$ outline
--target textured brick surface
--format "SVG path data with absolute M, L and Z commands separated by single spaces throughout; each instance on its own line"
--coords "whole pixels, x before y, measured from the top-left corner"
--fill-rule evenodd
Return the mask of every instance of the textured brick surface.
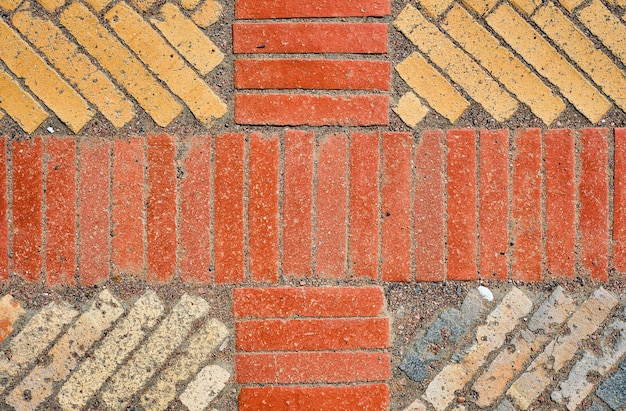
M 344 0 L 340 1 L 320 0 L 312 2 L 308 1 L 266 0 L 240 0 L 236 4 L 235 11 L 237 19 L 244 19 L 294 18 L 295 17 L 307 18 L 318 17 L 350 17 L 383 16 L 390 13 L 390 5 L 389 0 Z
M 613 209 L 614 216 L 613 225 L 613 261 L 616 268 L 621 271 L 626 271 L 626 129 L 615 129 L 614 140 L 615 149 L 614 154 L 614 186 Z

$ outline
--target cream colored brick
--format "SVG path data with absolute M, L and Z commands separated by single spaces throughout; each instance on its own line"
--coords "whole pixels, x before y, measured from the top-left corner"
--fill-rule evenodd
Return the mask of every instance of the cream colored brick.
M 571 12 L 577 7 L 584 2 L 582 1 L 584 0 L 559 0 L 562 6 L 570 12 Z
M 195 24 L 202 28 L 206 28 L 218 21 L 223 9 L 221 4 L 213 0 L 205 0 L 194 12 L 191 17 Z
M 14 25 L 59 71 L 84 97 L 100 110 L 105 117 L 116 127 L 120 128 L 132 119 L 135 115 L 132 104 L 124 95 L 89 59 L 86 55 L 79 51 L 78 47 L 63 34 L 59 28 L 50 21 L 38 17 L 30 11 L 29 3 L 25 3 L 13 16 L 12 21 Z
M 488 24 L 518 53 L 542 75 L 555 85 L 566 98 L 586 117 L 594 124 L 610 109 L 611 105 L 606 98 L 599 93 L 592 85 L 533 28 L 517 13 L 509 5 L 502 5 L 486 18 Z
M 207 127 L 226 113 L 227 107 L 221 100 L 195 72 L 186 65 L 184 61 L 172 47 L 168 45 L 158 33 L 139 15 L 124 3 L 118 3 L 105 14 L 107 19 L 113 29 L 118 35 L 174 93 L 185 102 L 197 119 Z
M 538 7 L 542 4 L 542 0 L 511 0 L 510 2 L 519 10 L 525 14 L 528 15 L 532 14 L 536 9 Z
M 579 10 L 577 14 L 579 21 L 585 25 L 610 51 L 626 65 L 626 24 L 620 20 L 599 0 L 592 0 L 587 6 Z
M 153 78 L 139 61 L 103 26 L 99 23 L 97 18 L 82 3 L 74 2 L 61 12 L 60 21 L 72 34 L 78 41 L 112 76 L 120 84 L 136 99 L 139 104 L 154 120 L 160 126 L 165 127 L 181 113 L 182 107 L 171 94 L 167 91 Z
M 20 86 L 18 82 L 7 73 L 0 68 L 0 106 L 12 119 L 16 121 L 21 128 L 28 133 L 34 132 L 48 116 L 44 108 L 41 107 L 37 101 Z
M 4 61 L 10 71 L 14 73 L 16 77 L 23 78 L 26 86 L 40 99 L 75 133 L 79 132 L 95 113 L 87 104 L 80 95 L 76 92 L 22 39 L 4 20 L 0 20 L 0 59 Z
M 425 10 L 428 15 L 433 18 L 437 18 L 454 2 L 451 0 L 422 0 L 419 1 L 422 10 Z
M 422 104 L 418 97 L 412 92 L 406 92 L 399 100 L 397 105 L 392 110 L 401 118 L 403 122 L 412 128 L 415 128 L 423 119 L 429 111 L 428 107 Z
M 180 401 L 191 411 L 204 411 L 215 397 L 223 390 L 231 375 L 224 369 L 217 365 L 210 365 L 206 367 L 194 378 L 180 397 Z
M 469 106 L 469 104 L 439 72 L 433 68 L 418 52 L 414 52 L 397 66 L 396 69 L 403 80 L 422 98 L 426 100 L 433 109 L 453 123 L 458 119 Z
M 498 2 L 498 0 L 462 0 L 463 4 L 481 16 L 483 16 L 491 11 L 495 6 Z
M 25 313 L 25 312 L 20 303 L 14 299 L 11 295 L 8 294 L 0 299 L 0 343 L 13 331 L 13 326 Z M 0 120 L 2 117 L 1 112 L 0 114 Z
M 47 11 L 51 13 L 55 13 L 57 9 L 61 8 L 65 3 L 65 0 L 37 0 Z
M 560 114 L 565 108 L 564 102 L 559 98 L 532 72 L 507 49 L 501 46 L 500 42 L 477 22 L 473 19 L 471 15 L 460 6 L 455 5 L 446 16 L 441 27 L 452 37 L 484 67 L 521 101 L 527 105 L 535 115 L 543 120 L 546 125 L 550 125 Z
M 152 23 L 178 52 L 194 67 L 203 75 L 206 75 L 222 62 L 224 55 L 208 37 L 172 3 L 166 3 L 161 7 L 159 15 L 155 18 L 151 19 Z

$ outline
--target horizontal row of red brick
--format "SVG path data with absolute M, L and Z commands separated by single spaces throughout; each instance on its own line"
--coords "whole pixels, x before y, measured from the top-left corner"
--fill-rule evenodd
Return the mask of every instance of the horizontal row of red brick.
M 39 137 L 24 141 L 1 140 L 6 150 L 0 150 L 0 271 L 3 279 L 12 273 L 33 282 L 42 279 L 48 284 L 91 284 L 122 273 L 164 283 L 176 276 L 204 283 L 278 282 L 282 276 L 366 277 L 386 281 L 432 281 L 489 278 L 537 281 L 546 276 L 572 277 L 579 269 L 592 279 L 607 280 L 610 270 L 626 271 L 626 129 L 586 129 L 578 131 L 560 130 L 484 131 L 465 130 L 427 131 L 416 137 L 407 133 L 362 133 L 321 135 L 288 129 L 283 135 L 235 134 L 179 140 L 165 134 L 122 139 Z

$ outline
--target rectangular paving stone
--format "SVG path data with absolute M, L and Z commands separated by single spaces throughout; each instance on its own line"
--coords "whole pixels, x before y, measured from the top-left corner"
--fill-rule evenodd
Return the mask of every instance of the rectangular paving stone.
M 196 9 L 192 14 L 191 17 L 195 24 L 200 27 L 204 29 L 217 22 L 222 14 L 223 7 L 219 2 L 212 0 L 204 0 Z
M 582 23 L 596 36 L 600 39 L 602 43 L 617 57 L 626 65 L 626 24 L 617 17 L 599 0 L 593 0 L 576 13 L 578 20 Z
M 409 91 L 403 95 L 392 109 L 409 127 L 414 128 L 421 122 L 430 111 L 430 110 L 427 106 L 423 104 L 419 97 L 411 91 Z
M 335 17 L 381 17 L 390 14 L 391 10 L 390 0 L 316 0 L 312 1 L 268 0 L 238 0 L 235 4 L 235 15 L 237 19 L 266 19 L 289 18 L 312 18 Z
M 424 11 L 432 18 L 436 18 L 443 14 L 453 2 L 453 0 L 420 0 L 419 4 Z
M 538 7 L 542 5 L 542 0 L 511 0 L 511 3 L 519 10 L 526 15 L 531 15 Z
M 476 13 L 481 16 L 483 16 L 488 13 L 494 8 L 498 1 L 496 0 L 462 0 L 463 4 L 467 7 L 471 9 Z
M 225 387 L 231 375 L 224 369 L 217 365 L 208 365 L 200 371 L 194 379 L 189 384 L 179 398 L 182 403 L 191 411 L 204 411 L 210 403 Z
M 612 249 L 613 255 L 613 263 L 616 268 L 622 272 L 626 271 L 626 128 L 621 128 L 614 131 L 614 178 L 613 201 L 613 227 L 612 231 L 613 245 Z
M 48 116 L 44 108 L 28 93 L 22 88 L 20 84 L 7 73 L 0 68 L 0 89 L 2 89 L 2 98 L 0 101 L 0 106 L 25 132 L 30 133 L 34 132 Z

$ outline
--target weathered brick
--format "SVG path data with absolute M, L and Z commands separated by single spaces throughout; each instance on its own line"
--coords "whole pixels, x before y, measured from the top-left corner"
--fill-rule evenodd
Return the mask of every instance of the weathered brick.
M 144 221 L 145 217 L 144 204 L 145 162 L 145 139 L 140 137 L 134 137 L 127 139 L 115 139 L 113 143 L 113 174 L 112 197 L 112 229 L 113 233 L 112 244 L 112 259 L 114 272 L 118 274 L 122 273 L 142 277 L 144 273 L 144 241 L 145 230 Z
M 43 266 L 43 146 L 41 137 L 36 137 L 31 140 L 11 141 L 12 161 L 12 181 L 13 253 L 13 271 L 19 276 L 30 282 L 40 280 Z
M 382 147 L 382 179 L 381 183 L 382 195 L 382 280 L 387 281 L 410 281 L 412 276 L 411 269 L 412 250 L 411 237 L 411 197 L 412 175 L 412 133 L 384 133 Z
M 278 225 L 279 221 L 279 141 L 277 136 L 265 138 L 258 133 L 251 133 L 249 137 L 250 150 L 249 155 L 248 208 L 249 252 L 249 259 L 251 279 L 257 282 L 274 282 L 278 281 L 279 239 Z
M 350 223 L 349 244 L 349 270 L 355 277 L 369 277 L 373 279 L 378 279 L 379 223 L 379 152 L 380 133 L 374 132 L 369 134 L 363 133 L 352 133 L 350 141 L 350 196 L 349 219 Z
M 476 264 L 477 248 L 476 182 L 476 138 L 474 130 L 449 130 L 447 134 L 447 143 L 448 151 L 447 156 L 448 178 L 447 190 L 448 198 L 448 227 L 447 231 L 448 245 L 448 278 L 452 280 L 471 280 L 477 278 L 477 268 Z
M 245 277 L 244 266 L 244 224 L 243 220 L 244 212 L 244 135 L 238 134 L 229 134 L 216 137 L 215 142 L 214 221 L 215 283 L 235 283 L 244 281 Z
M 201 28 L 205 29 L 218 21 L 222 13 L 223 8 L 221 4 L 214 0 L 204 0 L 195 10 L 192 14 L 191 17 L 194 23 Z
M 613 264 L 620 272 L 626 272 L 626 128 L 614 129 L 614 184 L 613 207 Z
M 444 212 L 445 172 L 444 165 L 445 161 L 443 133 L 440 129 L 421 133 L 416 145 L 414 166 L 415 170 L 415 189 L 413 209 L 414 213 L 415 259 L 416 270 L 415 277 L 417 281 L 442 281 L 445 277 L 445 219 Z
M 285 132 L 284 171 L 283 218 L 283 253 L 282 270 L 285 275 L 295 275 L 302 276 L 312 273 L 312 217 L 314 154 L 314 136 L 312 132 L 307 133 L 303 131 L 288 130 Z
M 0 136 L 0 280 L 5 280 L 9 278 L 9 236 L 8 213 L 8 198 L 9 200 L 8 188 L 7 137 Z
M 13 330 L 13 326 L 25 313 L 25 312 L 20 303 L 13 298 L 9 293 L 0 299 L 0 342 L 4 341 L 8 335 L 10 335 Z
M 241 89 L 319 89 L 342 90 L 390 90 L 391 66 L 390 62 L 375 60 L 344 60 L 312 59 L 236 59 L 235 64 L 235 87 Z
M 236 345 L 238 351 L 274 351 L 311 350 L 315 351 L 334 350 L 348 350 L 386 348 L 389 344 L 389 322 L 387 318 L 334 318 L 328 319 L 261 320 L 240 321 L 236 325 Z
M 211 266 L 212 248 L 210 231 L 211 227 L 211 216 L 212 188 L 211 173 L 211 137 L 194 137 L 191 141 L 185 156 L 182 160 L 183 177 L 180 181 L 180 198 L 181 220 L 179 227 L 180 231 L 180 262 L 181 278 L 185 281 L 193 280 L 202 283 L 211 283 Z
M 45 141 L 45 150 L 47 158 L 46 169 L 46 279 L 47 285 L 61 284 L 74 285 L 76 270 L 76 194 L 77 190 L 76 175 L 76 143 L 74 139 L 49 137 Z
M 182 403 L 191 411 L 202 411 L 206 410 L 212 400 L 225 388 L 226 384 L 230 378 L 230 373 L 218 365 L 208 365 L 199 372 L 196 376 L 187 386 L 179 398 Z
M 542 212 L 541 208 L 542 182 L 542 138 L 540 129 L 519 130 L 514 137 L 512 188 L 513 193 L 512 204 L 512 240 L 513 244 L 512 253 L 512 279 L 527 281 L 537 281 L 541 279 L 542 273 Z
M 626 404 L 626 370 L 619 370 L 614 373 L 602 383 L 596 392 L 596 394 L 614 410 L 618 410 Z
M 573 130 L 563 129 L 561 130 L 548 130 L 544 133 L 546 197 L 546 264 L 549 274 L 553 276 L 574 277 L 574 253 L 576 232 L 575 225 L 575 208 L 576 204 L 575 181 L 574 136 Z
M 147 167 L 148 191 L 146 217 L 147 239 L 147 279 L 151 281 L 164 282 L 168 281 L 175 275 L 177 258 L 176 201 L 177 184 L 175 160 L 176 154 L 176 147 L 174 138 L 165 134 L 159 135 L 149 135 L 147 139 Z
M 377 23 L 316 23 L 233 23 L 233 50 L 235 54 L 258 53 L 344 53 L 374 54 L 387 52 L 388 30 L 387 24 Z
M 370 16 L 381 17 L 390 13 L 390 0 L 342 0 L 338 1 L 326 0 L 307 1 L 269 0 L 238 0 L 235 5 L 235 14 L 237 19 L 261 19 L 294 18 L 339 17 L 365 17 Z
M 480 135 L 480 159 L 479 163 L 480 177 L 479 224 L 480 238 L 479 243 L 480 265 L 480 274 L 481 278 L 505 280 L 508 278 L 509 208 L 508 202 L 509 196 L 509 130 L 497 130 L 493 131 L 481 130 Z
M 235 99 L 235 120 L 236 124 L 261 125 L 273 125 L 282 126 L 293 125 L 328 126 L 332 125 L 343 126 L 361 126 L 388 125 L 388 109 L 389 97 L 385 95 L 344 95 L 340 96 L 297 94 L 236 94 Z
M 46 112 L 33 97 L 29 94 L 8 74 L 4 70 L 0 69 L 0 87 L 3 91 L 3 98 L 0 102 L 0 106 L 12 119 L 16 121 L 21 128 L 28 133 L 34 132 L 48 116 Z
M 388 386 L 384 384 L 375 384 L 371 385 L 333 386 L 299 387 L 246 387 L 241 390 L 239 396 L 239 408 L 243 411 L 262 411 L 266 410 L 279 411 L 288 411 L 295 403 L 299 408 L 306 409 L 332 410 L 341 409 L 376 411 L 381 411 L 389 409 L 390 403 Z

